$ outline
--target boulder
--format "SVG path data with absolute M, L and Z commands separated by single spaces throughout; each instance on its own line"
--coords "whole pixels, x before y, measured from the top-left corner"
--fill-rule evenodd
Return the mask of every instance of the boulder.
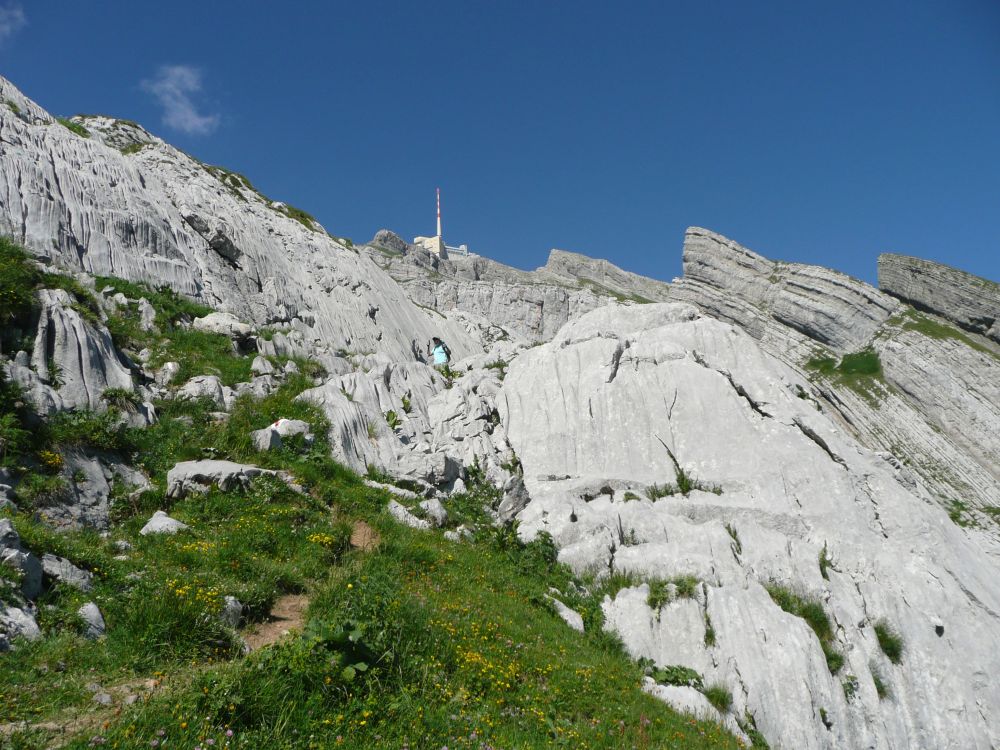
M 140 535 L 161 534 L 166 534 L 171 535 L 183 530 L 190 528 L 187 525 L 169 516 L 163 511 L 156 511 L 147 523 L 140 530 Z
M 93 575 L 89 572 L 81 569 L 74 565 L 66 559 L 47 553 L 42 556 L 42 566 L 45 576 L 58 582 L 78 589 L 84 592 L 90 592 L 93 587 Z
M 175 394 L 175 398 L 196 400 L 201 399 L 209 399 L 219 407 L 225 407 L 226 399 L 224 388 L 219 377 L 212 375 L 202 375 L 193 377 L 180 387 Z
M 205 492 L 215 484 L 223 491 L 248 485 L 253 478 L 263 475 L 277 475 L 275 471 L 263 469 L 255 466 L 220 460 L 182 461 L 169 470 L 167 477 L 167 497 L 174 499 L 183 497 L 191 492 Z
M 0 519 L 0 564 L 5 565 L 19 571 L 21 575 L 21 592 L 28 599 L 33 600 L 41 593 L 43 571 L 41 561 L 31 552 L 26 550 L 22 547 L 19 535 L 9 519 Z
M 244 340 L 254 332 L 254 328 L 248 324 L 241 321 L 234 315 L 224 312 L 213 312 L 203 317 L 195 319 L 191 324 L 194 329 L 223 335 L 235 340 Z
M 256 451 L 263 452 L 280 448 L 282 445 L 282 441 L 278 432 L 270 427 L 267 427 L 260 430 L 251 431 L 251 439 Z
M 303 435 L 305 444 L 310 446 L 314 441 L 314 437 L 310 430 L 310 425 L 302 420 L 291 420 L 282 418 L 267 427 L 252 432 L 251 437 L 255 447 L 259 451 L 266 451 L 279 448 L 283 445 L 282 439 L 298 435 Z
M 146 298 L 140 298 L 138 301 L 138 309 L 140 317 L 140 328 L 144 331 L 150 331 L 155 330 L 156 311 Z
M 98 606 L 93 602 L 87 602 L 77 610 L 77 614 L 83 622 L 84 626 L 84 637 L 90 640 L 95 640 L 103 636 L 106 631 L 106 625 L 102 614 Z
M 164 365 L 155 372 L 155 381 L 159 386 L 164 387 L 170 384 L 179 372 L 181 368 L 179 363 L 171 361 L 163 364 Z
M 578 632 L 583 633 L 585 629 L 583 618 L 579 613 L 572 609 L 556 598 L 551 596 L 545 597 L 551 602 L 557 613 L 569 627 Z
M 530 503 L 530 495 L 521 477 L 513 476 L 508 482 L 504 489 L 503 497 L 497 509 L 497 514 L 500 521 L 504 523 L 509 523 Z
M 391 516 L 399 522 L 412 528 L 425 530 L 431 528 L 431 524 L 427 521 L 419 518 L 414 515 L 405 507 L 395 500 L 390 500 L 387 506 L 387 509 Z
M 0 636 L 5 636 L 8 648 L 13 640 L 20 637 L 30 641 L 35 641 L 42 637 L 41 631 L 33 614 L 26 609 L 0 604 Z M 0 644 L 0 651 L 4 650 Z
M 275 371 L 275 367 L 266 357 L 259 355 L 254 358 L 254 359 L 251 365 L 251 372 L 255 375 L 272 375 Z
M 441 527 L 447 523 L 448 516 L 447 512 L 441 502 L 437 498 L 432 498 L 421 502 L 417 505 L 423 512 L 424 516 L 429 520 L 434 527 Z

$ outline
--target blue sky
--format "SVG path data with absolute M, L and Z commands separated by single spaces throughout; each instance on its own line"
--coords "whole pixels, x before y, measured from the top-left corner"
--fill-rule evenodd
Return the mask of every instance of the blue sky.
M 883 0 L 872 2 L 542 2 L 250 2 L 208 1 L 67 3 L 63 0 L 0 0 L 0 72 L 54 114 L 105 113 L 135 120 L 200 159 L 245 173 L 264 193 L 312 212 L 333 233 L 364 241 L 384 225 L 408 237 L 434 232 L 434 187 L 442 188 L 446 240 L 523 268 L 541 266 L 552 247 L 576 250 L 664 280 L 680 274 L 683 231 L 689 225 L 707 226 L 771 258 L 826 265 L 874 283 L 877 253 L 890 251 L 930 258 L 1000 281 L 1000 4 L 992 0 Z

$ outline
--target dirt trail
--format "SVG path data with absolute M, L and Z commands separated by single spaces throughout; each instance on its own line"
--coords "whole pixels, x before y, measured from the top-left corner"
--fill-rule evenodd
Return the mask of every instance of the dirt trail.
M 176 685 L 176 678 L 190 678 L 193 673 L 205 669 L 207 664 L 175 675 L 174 681 L 165 675 L 163 679 L 139 678 L 107 686 L 94 685 L 89 687 L 95 696 L 102 695 L 105 699 L 93 705 L 73 707 L 50 719 L 38 722 L 22 721 L 0 724 L 0 740 L 25 731 L 41 731 L 52 735 L 48 748 L 60 748 L 86 731 L 98 731 L 105 723 L 120 715 L 124 708 L 134 703 L 148 700 L 153 694 L 171 684 Z M 288 594 L 276 600 L 266 621 L 248 626 L 241 634 L 250 652 L 269 646 L 293 632 L 302 630 L 310 598 L 304 594 Z M 352 548 L 365 552 L 376 550 L 381 540 L 377 531 L 363 521 L 355 521 L 349 543 Z
M 251 652 L 272 644 L 293 631 L 301 631 L 304 624 L 305 615 L 309 602 L 308 596 L 301 594 L 289 594 L 276 599 L 267 621 L 253 625 L 241 633 Z

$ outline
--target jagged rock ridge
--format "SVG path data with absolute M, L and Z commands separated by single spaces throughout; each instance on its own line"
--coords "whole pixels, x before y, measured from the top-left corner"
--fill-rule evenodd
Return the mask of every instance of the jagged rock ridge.
M 548 340 L 570 319 L 615 300 L 643 303 L 668 299 L 671 285 L 624 271 L 608 262 L 561 250 L 552 250 L 546 264 L 532 272 L 523 271 L 477 255 L 442 258 L 409 244 L 388 230 L 381 230 L 366 248 L 371 258 L 390 273 L 416 302 L 439 311 L 461 310 L 479 315 L 531 342 Z

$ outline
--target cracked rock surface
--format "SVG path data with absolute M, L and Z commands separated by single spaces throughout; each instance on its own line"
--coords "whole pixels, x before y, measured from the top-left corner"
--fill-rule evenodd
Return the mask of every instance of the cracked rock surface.
M 531 501 L 518 517 L 523 537 L 552 533 L 563 561 L 580 571 L 627 571 L 661 580 L 694 575 L 701 583 L 693 598 L 676 598 L 654 613 L 644 586 L 623 589 L 604 603 L 605 618 L 634 656 L 689 667 L 732 690 L 736 717 L 748 711 L 772 746 L 804 748 L 990 747 L 1000 741 L 1000 687 L 986 677 L 1000 669 L 1000 581 L 996 541 L 968 538 L 917 483 L 906 484 L 888 462 L 865 449 L 796 391 L 809 386 L 800 373 L 772 356 L 742 329 L 701 315 L 688 305 L 667 304 L 599 309 L 567 324 L 549 344 L 525 350 L 510 365 L 498 403 L 510 441 L 521 460 Z M 818 639 L 805 621 L 777 607 L 764 587 L 775 583 L 821 603 L 834 625 L 834 646 L 846 659 L 842 669 L 832 675 Z M 872 625 L 882 618 L 899 631 L 911 656 L 894 665 L 881 653 Z M 649 486 L 679 485 L 682 470 L 695 487 L 652 501 Z M 872 673 L 891 686 L 892 700 L 879 700 Z M 841 683 L 851 676 L 859 689 L 848 699 Z M 820 555 L 833 561 L 822 576 Z M 948 621 L 938 636 L 934 617 Z M 710 622 L 715 640 L 705 645 Z

